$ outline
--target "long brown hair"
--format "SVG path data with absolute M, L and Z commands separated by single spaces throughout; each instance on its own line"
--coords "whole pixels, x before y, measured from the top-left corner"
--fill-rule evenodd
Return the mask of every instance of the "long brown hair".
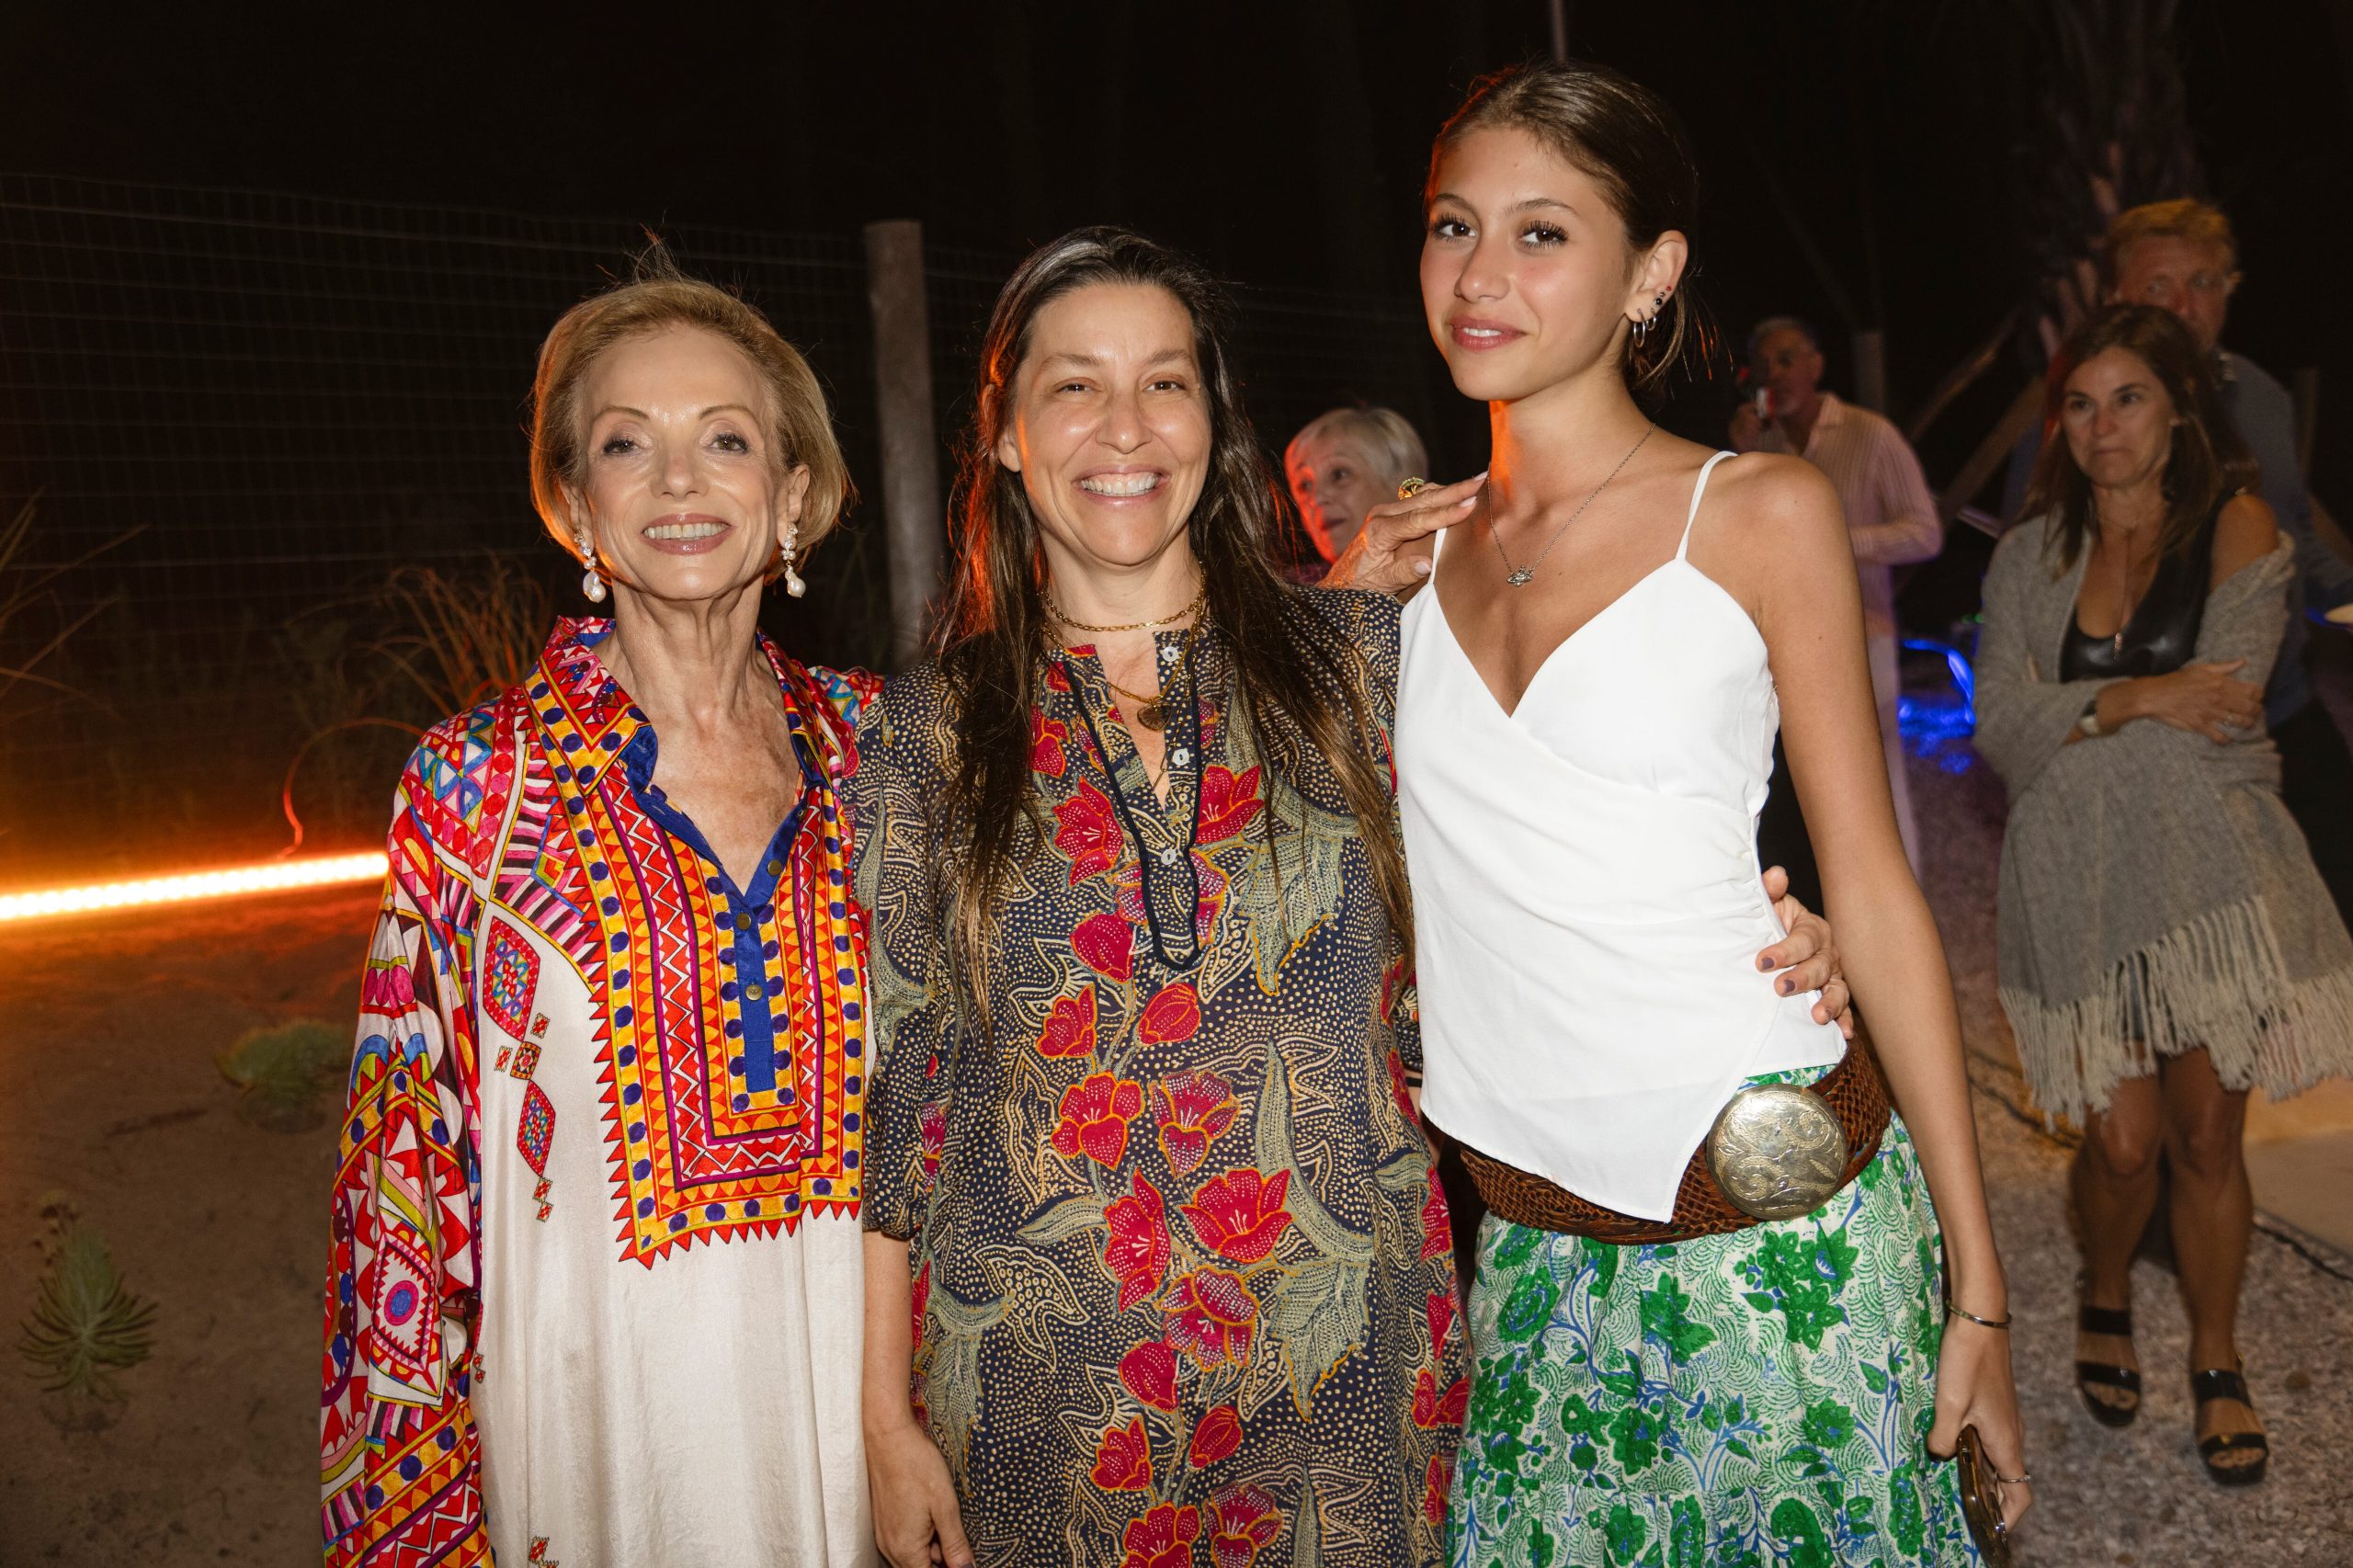
M 1482 76 L 1436 135 L 1424 195 L 1425 206 L 1437 192 L 1439 165 L 1460 142 L 1476 131 L 1521 130 L 1597 183 L 1626 230 L 1629 244 L 1638 257 L 1670 229 L 1691 236 L 1698 216 L 1700 185 L 1697 162 L 1673 109 L 1650 89 L 1602 65 L 1534 61 Z M 1647 403 L 1663 395 L 1673 373 L 1699 374 L 1719 348 L 1713 323 L 1693 287 L 1696 255 L 1648 334 L 1627 333 L 1623 369 L 1631 390 Z
M 2167 393 L 2179 422 L 2174 426 L 2160 487 L 2167 506 L 2155 540 L 2160 560 L 2194 549 L 2204 524 L 2231 495 L 2258 482 L 2256 463 L 2223 407 L 2213 363 L 2184 324 L 2168 310 L 2148 305 L 2113 305 L 2090 316 L 2069 336 L 2052 363 L 2046 388 L 2043 446 L 2029 485 L 2025 516 L 2054 515 L 2045 546 L 2057 574 L 2072 568 L 2097 531 L 2091 481 L 2075 460 L 2060 424 L 2069 379 L 2085 362 L 2113 347 L 2141 358 Z
M 960 752 L 946 800 L 953 939 L 975 974 L 983 968 L 988 912 L 1024 839 L 1041 831 L 1031 772 L 1030 715 L 1050 632 L 1042 596 L 1046 572 L 1039 528 L 1021 479 L 995 456 L 1035 320 L 1051 301 L 1094 284 L 1142 285 L 1164 290 L 1188 312 L 1211 421 L 1208 479 L 1186 525 L 1203 578 L 1207 619 L 1221 633 L 1235 680 L 1227 723 L 1302 797 L 1313 777 L 1335 782 L 1342 808 L 1355 816 L 1387 917 L 1411 949 L 1411 910 L 1403 857 L 1392 834 L 1384 744 L 1371 701 L 1370 667 L 1336 623 L 1272 569 L 1282 494 L 1245 414 L 1227 341 L 1231 312 L 1224 291 L 1199 264 L 1144 237 L 1110 226 L 1076 230 L 1032 252 L 1003 287 L 988 324 L 952 507 L 957 558 L 938 660 L 959 703 Z M 1272 846 L 1271 811 L 1259 819 Z

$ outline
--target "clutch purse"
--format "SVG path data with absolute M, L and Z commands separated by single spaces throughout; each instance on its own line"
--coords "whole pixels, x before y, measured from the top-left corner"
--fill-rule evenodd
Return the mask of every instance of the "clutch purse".
M 1995 1481 L 1996 1471 L 1987 1458 L 1974 1425 L 1962 1428 L 1955 1451 L 1962 1511 L 1969 1531 L 1987 1568 L 2011 1568 L 2010 1542 Z

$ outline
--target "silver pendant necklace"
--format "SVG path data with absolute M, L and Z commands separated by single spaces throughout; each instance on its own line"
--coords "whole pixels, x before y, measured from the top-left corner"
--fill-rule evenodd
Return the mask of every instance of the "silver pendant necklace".
M 1515 587 L 1525 586 L 1568 528 L 1631 461 L 1655 431 L 1656 426 L 1647 426 L 1643 434 L 1610 472 L 1556 530 L 1535 558 L 1526 567 L 1515 567 L 1506 551 L 1498 530 L 1490 522 L 1490 536 L 1506 570 L 1506 584 Z

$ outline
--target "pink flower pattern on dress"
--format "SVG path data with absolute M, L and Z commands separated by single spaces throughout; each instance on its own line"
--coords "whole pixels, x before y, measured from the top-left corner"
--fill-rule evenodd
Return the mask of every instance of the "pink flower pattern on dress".
M 865 1205 L 881 1230 L 906 1240 L 926 1305 L 912 1382 L 975 1539 L 1010 1560 L 1079 1561 L 1109 1568 L 1272 1568 L 1293 1560 L 1310 1519 L 1324 1568 L 1442 1568 L 1444 1482 L 1465 1390 L 1449 1230 L 1404 1078 L 1420 1064 L 1408 966 L 1379 905 L 1350 810 L 1314 750 L 1258 754 L 1226 706 L 1232 663 L 1214 626 L 1192 639 L 1163 635 L 1167 794 L 1154 792 L 1091 649 L 1048 650 L 1024 740 L 1038 829 L 1017 831 L 1004 896 L 987 909 L 974 963 L 949 953 L 951 768 L 967 734 L 941 672 L 928 665 L 892 681 L 861 735 L 853 824 L 876 960 Z M 1393 694 L 1396 608 L 1366 595 L 1309 594 L 1306 604 L 1355 641 L 1371 675 L 1369 712 L 1384 724 Z
M 1255 1169 L 1241 1168 L 1211 1179 L 1197 1189 L 1191 1201 L 1181 1206 L 1205 1245 L 1228 1260 L 1253 1265 L 1267 1257 L 1291 1220 L 1283 1204 L 1291 1172 L 1280 1171 L 1269 1181 Z
M 1204 1068 L 1171 1074 L 1153 1085 L 1152 1099 L 1165 1156 L 1178 1177 L 1188 1176 L 1204 1162 L 1210 1145 L 1233 1123 L 1239 1109 L 1229 1085 L 1222 1077 Z
M 1204 1267 L 1181 1277 L 1170 1289 L 1162 1309 L 1166 1317 L 1165 1335 L 1170 1345 L 1192 1357 L 1204 1369 L 1246 1361 L 1258 1320 L 1258 1302 L 1240 1276 L 1214 1267 Z
M 1108 1073 L 1098 1073 L 1063 1092 L 1060 1106 L 1060 1119 L 1050 1138 L 1051 1146 L 1066 1159 L 1084 1156 L 1105 1167 L 1118 1167 L 1125 1153 L 1129 1123 L 1143 1108 L 1142 1085 Z

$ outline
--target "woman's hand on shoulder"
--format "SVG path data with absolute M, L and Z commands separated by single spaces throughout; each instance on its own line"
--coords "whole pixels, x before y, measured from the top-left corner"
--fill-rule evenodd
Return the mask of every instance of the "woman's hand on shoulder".
M 1425 488 L 1409 499 L 1387 503 L 1371 508 L 1358 534 L 1322 581 L 1321 587 L 1365 589 L 1407 598 L 1427 581 L 1432 569 L 1436 531 L 1468 518 L 1486 478 L 1485 472 L 1452 484 Z
M 2212 546 L 2210 587 L 2219 586 L 2245 566 L 2269 554 L 2276 545 L 2278 535 L 2275 515 L 2267 502 L 2254 493 L 2242 493 L 2224 503 L 2218 517 Z

